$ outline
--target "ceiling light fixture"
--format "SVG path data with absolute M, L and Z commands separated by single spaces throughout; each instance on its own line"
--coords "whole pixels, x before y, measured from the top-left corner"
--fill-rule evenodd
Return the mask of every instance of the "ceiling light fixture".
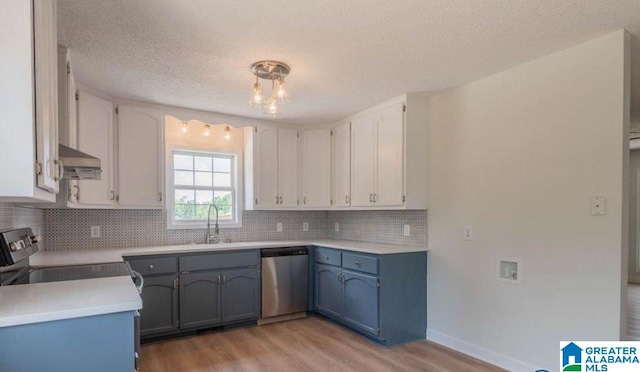
M 188 123 L 187 121 L 183 121 L 182 124 L 182 133 L 187 133 L 188 131 Z
M 249 105 L 262 109 L 265 116 L 273 118 L 281 117 L 280 105 L 291 101 L 288 94 L 285 84 L 285 78 L 290 72 L 290 68 L 286 64 L 276 61 L 266 60 L 254 63 L 251 68 L 252 73 L 256 76 L 256 81 L 254 84 L 252 95 Z M 265 100 L 262 93 L 262 88 L 259 79 L 271 80 L 272 84 L 271 95 Z
M 231 127 L 228 125 L 227 124 L 224 130 L 225 134 L 224 136 L 225 140 L 229 141 L 231 138 Z
M 206 137 L 209 137 L 210 135 L 210 125 L 206 124 L 204 126 L 204 131 L 203 135 Z

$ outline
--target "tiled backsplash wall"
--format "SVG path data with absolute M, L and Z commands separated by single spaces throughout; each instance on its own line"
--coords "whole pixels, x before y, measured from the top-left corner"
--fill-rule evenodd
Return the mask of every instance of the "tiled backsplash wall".
M 36 209 L 17 207 L 10 203 L 0 203 L 0 231 L 31 226 L 35 234 L 43 234 L 43 214 L 42 210 Z
M 428 223 L 426 210 L 407 210 L 403 211 L 331 211 L 327 213 L 327 237 L 331 239 L 338 239 L 402 245 L 409 245 L 426 246 L 428 242 Z M 410 236 L 403 236 L 403 229 L 406 224 L 410 225 Z M 339 223 L 339 231 L 335 231 L 335 223 Z
M 313 239 L 340 239 L 406 245 L 427 245 L 427 211 L 341 211 L 337 212 L 315 211 L 243 211 L 242 228 L 220 229 L 220 236 L 222 241 L 229 239 L 234 242 L 247 241 Z M 87 210 L 57 209 L 44 211 L 44 237 L 47 249 L 115 248 L 125 247 L 195 243 L 204 243 L 205 230 L 166 230 L 166 212 L 157 210 Z M 94 225 L 101 226 L 101 238 L 91 238 L 90 229 Z M 407 237 L 402 235 L 404 223 L 411 225 L 411 236 Z M 276 232 L 276 222 L 283 222 L 283 233 Z M 309 232 L 302 232 L 302 222 L 309 222 Z M 334 222 L 340 222 L 340 232 L 334 232 Z

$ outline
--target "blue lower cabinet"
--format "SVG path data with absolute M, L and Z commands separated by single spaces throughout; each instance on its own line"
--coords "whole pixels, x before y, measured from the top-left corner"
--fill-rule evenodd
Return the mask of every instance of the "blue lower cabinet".
M 378 285 L 378 278 L 374 276 L 362 274 L 346 270 L 343 271 L 344 303 L 344 321 L 361 330 L 378 336 L 379 330 L 378 306 L 379 302 Z
M 378 255 L 337 250 L 323 247 L 318 250 L 323 254 L 316 253 L 314 264 L 315 277 L 313 282 L 314 306 L 315 311 L 326 316 L 355 331 L 387 346 L 397 345 L 426 338 L 426 328 L 427 308 L 426 304 L 427 260 L 426 252 L 416 252 Z M 340 264 L 333 266 L 324 264 L 328 256 L 331 262 Z
M 143 302 L 143 308 L 140 312 L 140 328 L 142 337 L 158 334 L 176 331 L 178 328 L 178 289 L 176 285 L 177 281 L 176 274 L 153 277 L 145 277 L 145 283 L 142 296 Z
M 322 313 L 335 317 L 342 317 L 344 300 L 343 290 L 341 280 L 341 275 L 342 269 L 338 267 L 321 264 L 315 264 L 315 308 Z
M 215 325 L 222 321 L 221 311 L 220 280 L 220 274 L 216 272 L 204 272 L 202 273 L 186 274 L 180 276 L 180 326 L 182 329 Z
M 43 371 L 92 372 L 135 371 L 135 360 L 134 311 L 124 312 L 30 324 L 0 328 L 0 338 L 4 341 L 0 350 L 0 371 L 23 372 Z
M 258 270 L 255 268 L 250 269 L 229 270 L 221 272 L 222 284 L 222 321 L 226 323 L 238 321 L 255 319 L 260 316 L 260 278 Z

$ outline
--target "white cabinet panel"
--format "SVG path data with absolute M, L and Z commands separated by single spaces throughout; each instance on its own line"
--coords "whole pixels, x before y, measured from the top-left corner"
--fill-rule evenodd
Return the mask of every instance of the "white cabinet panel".
M 376 206 L 399 206 L 403 205 L 404 181 L 403 169 L 404 161 L 403 157 L 404 151 L 404 122 L 403 104 L 399 103 L 387 109 L 383 110 L 380 114 L 376 115 L 377 133 L 376 189 L 375 193 L 374 200 Z
M 279 128 L 278 131 L 278 173 L 279 175 L 278 186 L 280 201 L 279 207 L 286 208 L 298 207 L 298 133 L 296 130 Z
M 37 186 L 53 193 L 58 193 L 61 174 L 61 168 L 58 158 L 58 107 L 57 96 L 58 92 L 57 81 L 57 57 L 56 2 L 51 0 L 34 0 L 34 15 L 35 72 L 36 148 L 36 158 L 40 168 L 38 173 Z
M 352 161 L 351 178 L 352 189 L 351 196 L 351 206 L 369 206 L 373 204 L 373 194 L 375 194 L 375 182 L 376 178 L 375 173 L 376 147 L 376 122 L 372 116 L 368 116 L 351 122 L 351 157 Z
M 255 165 L 255 197 L 257 200 L 256 208 L 272 208 L 278 206 L 278 129 L 273 127 L 256 127 L 255 138 L 255 153 L 254 157 Z
M 302 157 L 303 161 L 302 168 L 302 208 L 318 208 L 331 206 L 331 129 L 316 129 L 302 132 Z
M 115 199 L 115 194 L 113 186 L 113 106 L 111 102 L 85 92 L 79 92 L 78 109 L 78 149 L 100 159 L 102 172 L 100 180 L 84 180 L 78 181 L 78 201 L 80 205 L 112 206 Z
M 333 176 L 332 181 L 334 205 L 337 207 L 350 207 L 351 179 L 351 156 L 350 152 L 351 146 L 351 124 L 347 122 L 333 129 L 332 158 Z
M 118 188 L 117 192 L 119 205 L 124 207 L 139 206 L 145 207 L 154 206 L 161 207 L 163 203 L 162 183 L 163 135 L 163 112 L 121 105 L 118 108 L 118 165 L 117 169 Z

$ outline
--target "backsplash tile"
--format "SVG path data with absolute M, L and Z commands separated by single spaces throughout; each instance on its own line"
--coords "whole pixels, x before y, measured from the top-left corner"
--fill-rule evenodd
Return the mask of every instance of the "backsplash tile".
M 0 231 L 25 227 L 31 227 L 35 234 L 43 234 L 43 210 L 29 208 L 17 207 L 10 203 L 0 203 Z
M 166 229 L 166 212 L 158 210 L 85 210 L 57 209 L 44 211 L 45 237 L 48 249 L 118 248 L 127 247 L 197 243 L 204 243 L 206 229 L 190 229 L 170 230 Z M 244 211 L 242 219 L 243 228 L 228 228 L 220 229 L 221 242 L 229 239 L 234 242 L 248 241 L 314 239 L 324 238 L 326 234 L 326 212 L 252 211 Z M 90 228 L 93 224 L 101 227 L 101 238 L 91 238 Z M 283 232 L 276 232 L 276 222 L 283 222 Z M 309 222 L 309 231 L 302 232 L 302 222 Z
M 426 210 L 404 210 L 402 211 L 329 211 L 327 217 L 327 238 L 336 239 L 404 245 L 428 246 L 428 222 Z M 410 236 L 403 236 L 403 228 L 405 224 L 410 225 Z M 337 221 L 340 231 L 336 232 L 334 228 Z
M 314 239 L 339 239 L 401 245 L 427 246 L 427 211 L 243 211 L 243 228 L 220 229 L 220 237 L 222 241 L 229 239 L 234 242 L 249 241 Z M 44 211 L 44 238 L 47 249 L 102 249 L 143 246 L 200 243 L 204 242 L 206 229 L 170 230 L 166 229 L 166 212 L 158 210 L 99 210 L 77 209 L 53 209 Z M 91 238 L 90 228 L 93 224 L 101 227 L 101 238 Z M 411 236 L 405 238 L 402 234 L 405 223 L 411 225 Z M 276 222 L 283 222 L 283 232 L 276 233 Z M 309 232 L 302 232 L 302 222 L 309 222 Z M 334 232 L 334 222 L 340 222 L 340 232 Z

